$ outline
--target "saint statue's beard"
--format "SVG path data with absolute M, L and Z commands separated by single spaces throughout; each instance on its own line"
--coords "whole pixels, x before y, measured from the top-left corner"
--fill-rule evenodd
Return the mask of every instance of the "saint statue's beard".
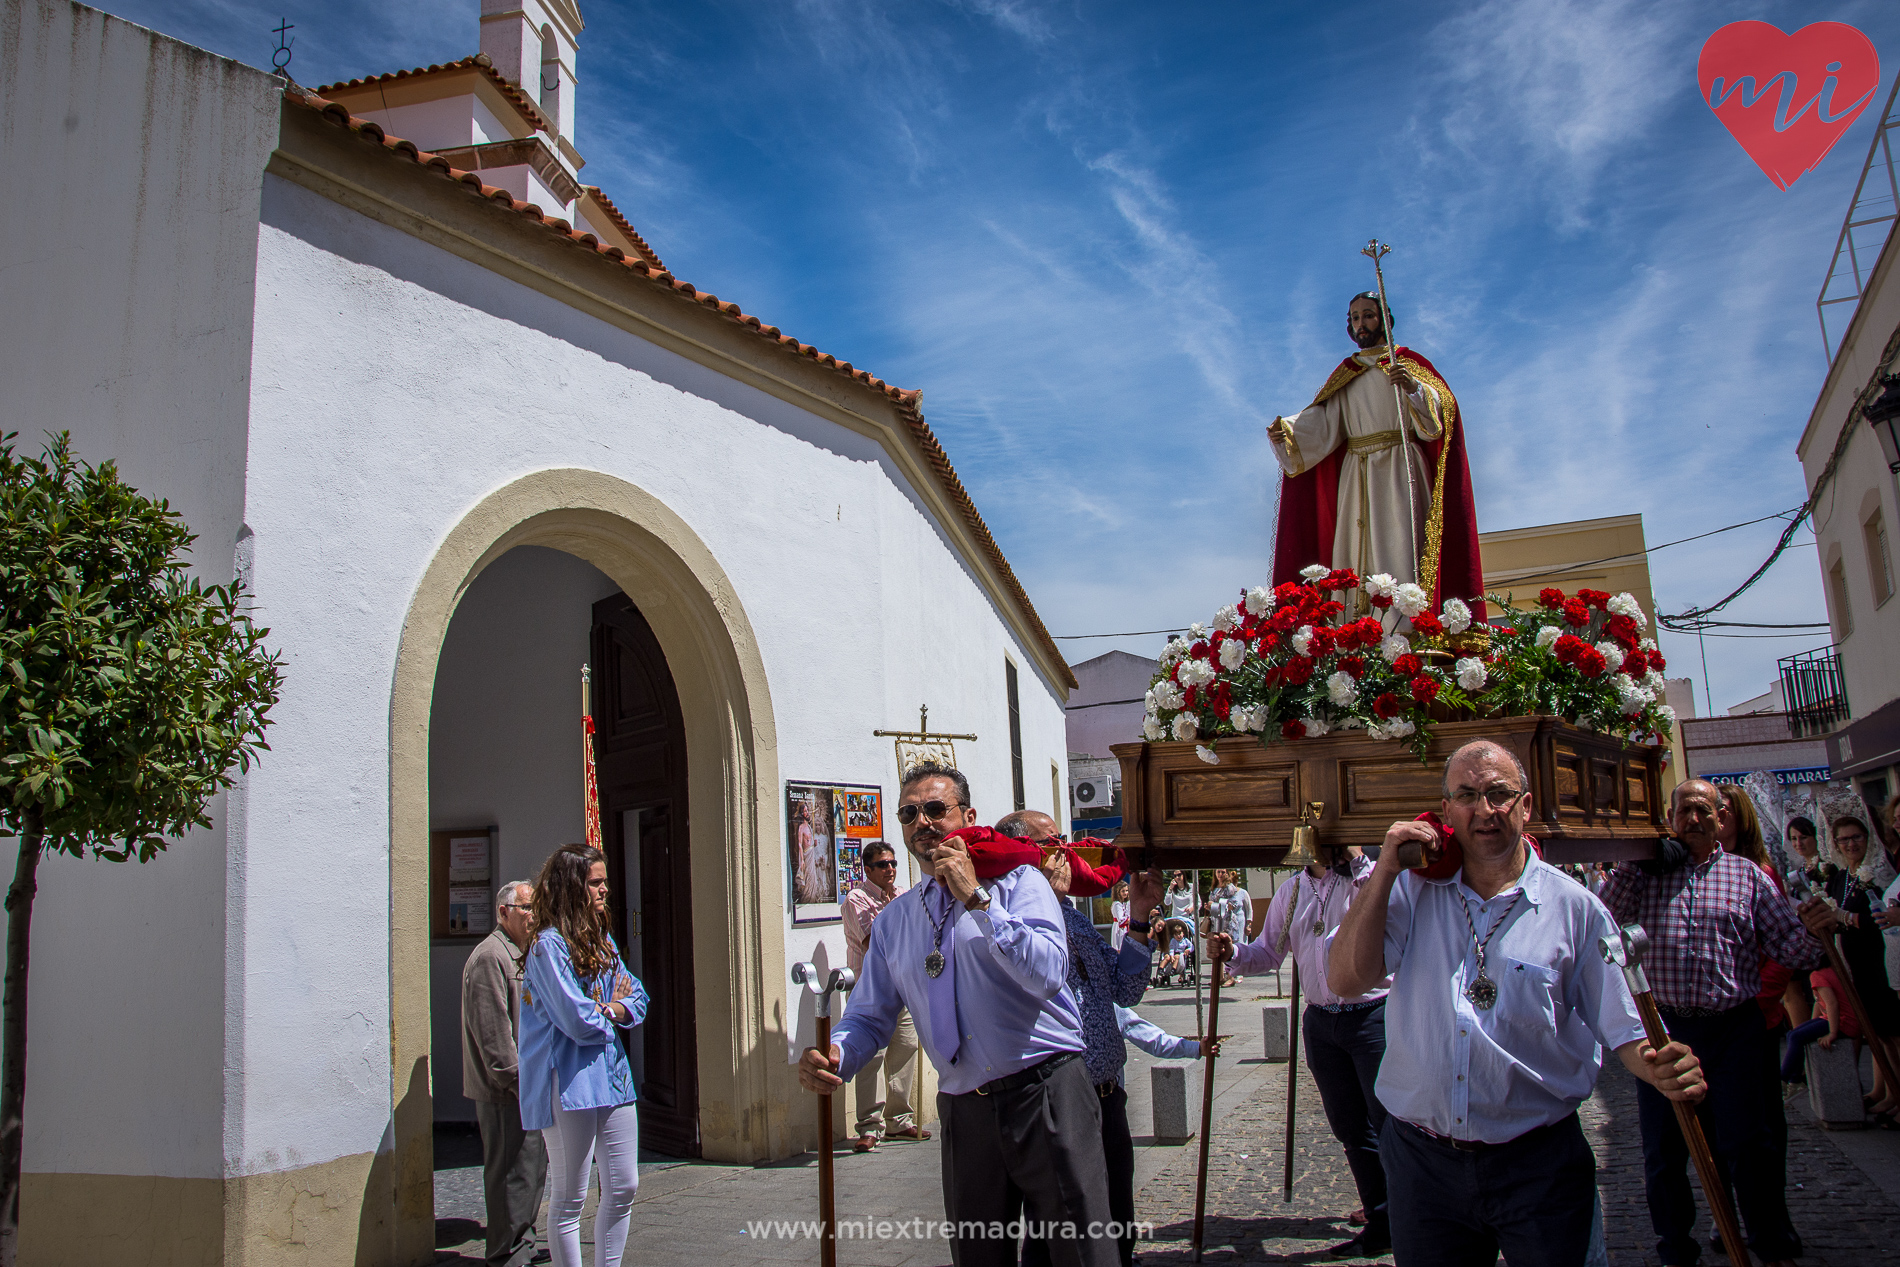
M 1362 330 L 1357 334 L 1350 335 L 1358 347 L 1362 349 L 1368 349 L 1381 345 L 1386 341 L 1383 331 L 1371 330 Z

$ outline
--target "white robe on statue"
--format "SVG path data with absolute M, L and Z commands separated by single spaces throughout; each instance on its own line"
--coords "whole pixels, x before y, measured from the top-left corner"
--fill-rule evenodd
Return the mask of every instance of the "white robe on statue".
M 1400 582 L 1419 581 L 1419 556 L 1432 494 L 1432 477 L 1419 444 L 1401 441 L 1394 387 L 1375 363 L 1383 349 L 1357 352 L 1356 359 L 1371 368 L 1323 401 L 1283 420 L 1292 433 L 1289 445 L 1278 422 L 1271 431 L 1274 452 L 1288 478 L 1305 473 L 1338 448 L 1346 447 L 1340 471 L 1331 567 L 1353 569 L 1363 577 L 1385 572 Z M 1443 404 L 1434 388 L 1415 377 L 1406 412 L 1410 437 L 1426 443 L 1440 438 Z

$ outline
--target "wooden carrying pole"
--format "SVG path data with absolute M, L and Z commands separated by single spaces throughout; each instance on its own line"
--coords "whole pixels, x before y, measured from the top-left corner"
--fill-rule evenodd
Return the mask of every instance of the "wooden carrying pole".
M 1684 1101 L 1672 1100 L 1679 1124 L 1730 1263 L 1740 1267 L 1750 1262 L 1724 1180 L 1718 1171 L 1694 1106 Z M 1659 1051 L 1671 1041 L 1651 992 L 1642 963 L 1650 939 L 1638 924 L 1623 925 L 1619 937 L 1604 936 L 1600 949 L 1607 961 L 1622 968 L 1642 1020 L 1649 1045 Z
M 1205 1062 L 1203 1077 L 1203 1097 L 1192 1244 L 1194 1261 L 1199 1262 L 1203 1253 L 1206 1191 L 1210 1154 L 1210 1145 L 1215 1076 L 1215 1036 L 1218 1032 L 1218 1012 L 1224 963 L 1210 957 L 1212 967 L 1207 1024 L 1202 1033 L 1202 1049 Z M 1210 916 L 1203 930 L 1202 947 L 1208 946 L 1212 935 L 1212 921 Z
M 818 1095 L 818 1155 L 821 1267 L 836 1267 L 836 1231 L 833 1162 L 832 1097 L 828 1092 Z M 855 973 L 848 968 L 832 970 L 827 979 L 821 982 L 815 963 L 794 963 L 792 974 L 793 982 L 804 984 L 817 998 L 815 1020 L 817 1049 L 828 1056 L 831 1048 L 831 1007 L 833 995 L 850 991 L 855 983 Z
M 1296 1074 L 1299 1058 L 1300 981 L 1298 959 L 1294 958 L 1291 977 L 1292 984 L 1289 1002 L 1289 1045 L 1286 1090 L 1283 1189 L 1283 1202 L 1291 1202 L 1294 1173 L 1296 1108 Z

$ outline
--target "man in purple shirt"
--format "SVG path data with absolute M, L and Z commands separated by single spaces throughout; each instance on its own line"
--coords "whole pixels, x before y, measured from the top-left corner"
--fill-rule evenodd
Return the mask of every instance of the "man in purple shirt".
M 854 1152 L 872 1151 L 884 1137 L 927 1141 L 932 1133 L 913 1122 L 911 1095 L 918 1064 L 918 1046 L 915 1028 L 907 1011 L 900 1013 L 887 1048 L 864 1063 L 856 1078 L 857 1124 Z M 847 966 L 860 973 L 876 916 L 906 889 L 897 883 L 898 865 L 893 846 L 879 840 L 864 846 L 861 857 L 866 879 L 851 888 L 840 907 L 847 948 Z M 879 1073 L 883 1074 L 888 1098 L 878 1096 Z
M 986 884 L 978 880 L 968 851 L 948 833 L 977 823 L 966 778 L 952 767 L 926 761 L 906 773 L 896 813 L 908 848 L 929 880 L 889 903 L 874 924 L 861 975 L 827 1053 L 807 1047 L 798 1065 L 800 1081 L 811 1092 L 833 1092 L 887 1042 L 900 1012 L 908 1007 L 940 1081 L 943 1197 L 956 1267 L 1015 1267 L 1019 1231 L 1047 1237 L 1053 1263 L 1066 1267 L 1119 1267 L 1118 1229 L 1111 1216 L 1101 1135 L 1100 1101 L 1081 1059 L 1086 1046 L 1078 1004 L 1066 985 L 1070 954 L 1059 902 L 1040 870 L 1026 864 Z M 1012 1192 L 1024 1201 L 1024 1227 L 1009 1228 Z
M 1640 922 L 1650 937 L 1648 975 L 1659 1010 L 1671 1036 L 1694 1047 L 1708 1073 L 1709 1097 L 1698 1111 L 1717 1163 L 1728 1173 L 1752 1251 L 1770 1267 L 1789 1264 L 1803 1252 L 1785 1201 L 1787 1131 L 1779 1083 L 1777 1042 L 1756 1002 L 1764 956 L 1796 970 L 1822 965 L 1826 951 L 1812 933 L 1828 929 L 1833 912 L 1818 899 L 1797 909 L 1761 867 L 1720 847 L 1716 821 L 1726 806 L 1718 787 L 1700 779 L 1688 779 L 1672 793 L 1672 840 L 1656 862 L 1619 864 L 1600 895 L 1618 923 Z M 1645 1160 L 1646 1193 L 1660 1261 L 1673 1267 L 1693 1267 L 1702 1252 L 1692 1233 L 1697 1208 L 1686 1174 L 1688 1151 L 1671 1107 L 1663 1097 L 1639 1083 L 1638 1104 Z

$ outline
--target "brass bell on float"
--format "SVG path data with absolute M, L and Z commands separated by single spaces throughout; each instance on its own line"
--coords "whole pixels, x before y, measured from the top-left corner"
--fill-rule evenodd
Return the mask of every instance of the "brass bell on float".
M 1278 865 L 1290 868 L 1301 868 L 1318 863 L 1318 833 L 1317 824 L 1325 809 L 1324 802 L 1308 802 L 1302 809 L 1299 823 L 1293 828 L 1291 846 Z

